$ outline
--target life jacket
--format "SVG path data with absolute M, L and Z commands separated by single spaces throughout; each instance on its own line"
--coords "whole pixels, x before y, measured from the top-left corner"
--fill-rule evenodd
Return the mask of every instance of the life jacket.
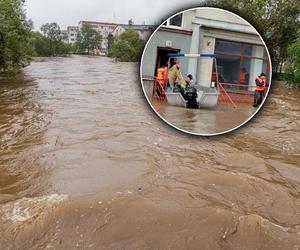
M 258 81 L 260 84 L 260 86 L 256 85 L 256 89 L 254 90 L 259 91 L 264 91 L 266 87 L 265 84 L 266 86 L 266 82 L 264 80 L 259 77 L 257 77 L 255 81 L 256 83 Z
M 164 76 L 164 84 L 168 83 L 167 82 L 168 76 L 168 67 L 164 67 L 163 70 L 164 68 L 164 74 L 163 72 Z
M 164 69 L 168 67 L 166 67 L 164 68 L 158 68 L 157 71 L 157 77 L 156 77 L 159 83 L 163 85 L 166 84 L 167 69 Z
M 240 72 L 240 83 L 242 84 L 246 84 L 246 77 L 247 73 L 245 72 Z

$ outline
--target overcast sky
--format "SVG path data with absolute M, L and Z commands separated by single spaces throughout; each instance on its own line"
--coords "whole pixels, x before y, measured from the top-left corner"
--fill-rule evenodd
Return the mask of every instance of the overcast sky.
M 144 22 L 148 24 L 160 23 L 161 20 L 167 18 L 178 11 L 186 9 L 190 7 L 196 7 L 202 0 L 26 0 L 25 5 L 27 17 L 33 20 L 35 30 L 39 30 L 41 25 L 48 22 L 57 22 L 63 30 L 68 26 L 73 25 L 77 25 L 80 20 L 102 21 L 107 22 L 127 23 L 130 18 L 132 18 L 135 24 L 141 24 Z

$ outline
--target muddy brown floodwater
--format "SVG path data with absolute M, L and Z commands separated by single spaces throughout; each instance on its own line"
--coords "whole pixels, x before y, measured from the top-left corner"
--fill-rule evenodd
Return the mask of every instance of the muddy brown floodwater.
M 74 56 L 66 58 L 45 59 L 40 62 L 34 62 L 24 70 L 24 74 L 15 80 L 0 80 L 0 249 L 7 249 L 293 249 L 300 249 L 300 92 L 284 88 L 281 83 L 275 82 L 265 106 L 248 125 L 226 136 L 210 138 L 188 136 L 166 125 L 150 109 L 142 93 L 138 77 L 138 64 L 116 63 L 107 58 Z
M 243 104 L 239 103 L 236 107 L 230 104 L 226 104 L 218 105 L 216 109 L 186 109 L 179 107 L 171 106 L 164 102 L 153 100 L 152 103 L 153 107 L 162 118 L 174 127 L 187 132 L 196 134 L 205 135 L 212 135 L 226 132 L 231 130 L 241 125 L 249 119 L 255 113 L 257 109 L 253 108 L 251 104 Z

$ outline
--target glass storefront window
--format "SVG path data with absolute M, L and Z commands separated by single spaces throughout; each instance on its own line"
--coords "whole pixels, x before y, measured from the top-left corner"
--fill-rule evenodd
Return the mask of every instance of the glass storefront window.
M 246 91 L 253 91 L 255 88 L 255 78 L 262 72 L 269 76 L 270 66 L 267 58 L 267 54 L 266 50 L 264 46 L 254 45 L 242 43 L 225 41 L 217 39 L 215 47 L 215 54 L 217 54 L 217 59 L 219 79 L 220 82 L 225 84 L 229 88 L 234 89 L 235 85 L 237 85 L 235 89 Z
M 244 45 L 243 47 L 242 54 L 247 56 L 251 56 L 252 54 L 252 45 Z
M 219 56 L 217 61 L 218 67 L 219 81 L 225 83 L 238 83 L 238 75 L 240 64 L 240 59 L 239 57 L 227 56 Z
M 225 41 L 221 40 L 217 40 L 215 49 L 216 51 L 221 52 L 227 53 L 240 55 L 241 53 L 241 44 L 238 43 Z

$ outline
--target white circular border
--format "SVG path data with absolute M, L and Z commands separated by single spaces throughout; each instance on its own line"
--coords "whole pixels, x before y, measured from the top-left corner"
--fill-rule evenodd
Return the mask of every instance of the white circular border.
M 268 96 L 271 87 L 272 81 L 272 62 L 271 60 L 269 51 L 267 46 L 264 40 L 255 27 L 252 26 L 248 21 L 236 14 L 230 11 L 219 8 L 213 7 L 194 7 L 196 8 L 192 8 L 181 11 L 173 15 L 161 23 L 151 35 L 146 43 L 142 54 L 140 66 L 140 79 L 144 95 L 154 112 L 165 122 L 172 127 L 182 132 L 192 135 L 209 137 L 212 136 L 222 135 L 228 133 L 229 133 L 241 127 L 252 119 L 262 107 L 266 100 Z M 239 125 L 231 129 L 222 132 L 210 134 L 204 134 L 191 132 L 177 127 L 168 121 L 159 114 L 153 106 L 148 98 L 144 88 L 144 85 L 142 77 L 142 68 L 144 57 L 145 52 L 147 48 L 148 44 L 156 32 L 160 29 L 163 24 L 163 23 L 177 15 L 185 12 L 193 10 L 197 10 L 198 9 L 211 9 L 223 11 L 231 14 L 235 16 L 236 16 L 244 21 L 254 29 L 260 38 L 264 45 L 267 52 L 270 65 L 270 71 L 269 86 L 265 97 L 263 101 L 254 113 L 245 121 Z

